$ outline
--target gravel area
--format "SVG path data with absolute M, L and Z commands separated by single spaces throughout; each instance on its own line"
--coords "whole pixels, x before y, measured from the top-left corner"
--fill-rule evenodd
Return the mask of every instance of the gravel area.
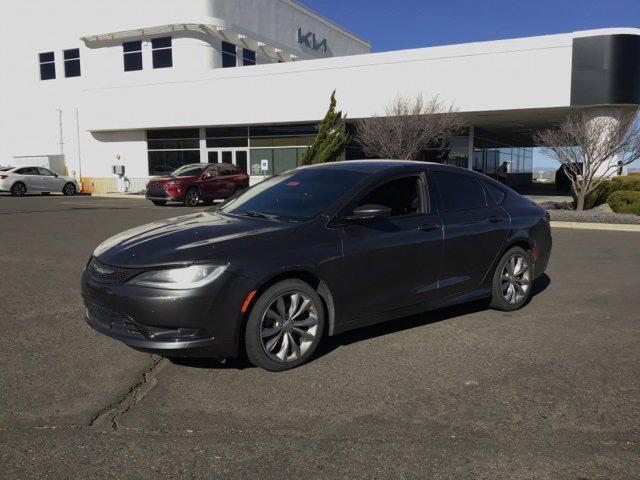
M 600 223 L 623 224 L 640 224 L 640 216 L 632 214 L 611 213 L 593 210 L 580 211 L 576 211 L 572 209 L 571 203 L 565 202 L 560 203 L 556 202 L 547 202 L 538 204 L 549 211 L 552 221 L 578 222 L 587 223 Z

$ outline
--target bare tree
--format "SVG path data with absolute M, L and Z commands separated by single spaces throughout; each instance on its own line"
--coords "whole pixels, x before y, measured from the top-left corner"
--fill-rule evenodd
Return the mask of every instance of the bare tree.
M 436 95 L 426 102 L 420 94 L 413 99 L 399 95 L 385 107 L 384 115 L 360 120 L 356 122 L 355 141 L 360 145 L 367 156 L 375 158 L 416 160 L 421 152 L 436 140 L 455 134 L 464 126 L 463 118 L 452 105 L 445 105 Z
M 584 210 L 586 197 L 603 182 L 610 178 L 619 168 L 630 164 L 640 158 L 640 131 L 637 120 L 637 110 L 624 110 L 620 109 L 610 116 L 599 117 L 585 113 L 570 116 L 557 128 L 545 130 L 534 135 L 536 144 L 542 148 L 543 152 L 560 163 L 571 182 L 573 192 L 576 198 L 576 210 Z

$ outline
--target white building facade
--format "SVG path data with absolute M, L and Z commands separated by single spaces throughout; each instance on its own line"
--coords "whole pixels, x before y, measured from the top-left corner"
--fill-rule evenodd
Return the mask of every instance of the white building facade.
M 261 160 L 268 159 L 270 175 L 296 166 L 303 148 L 313 139 L 314 125 L 325 113 L 331 91 L 336 90 L 340 108 L 353 120 L 379 114 L 395 95 L 437 95 L 466 114 L 470 126 L 468 134 L 450 140 L 441 148 L 425 153 L 425 158 L 460 165 L 492 175 L 506 161 L 514 182 L 531 177 L 532 135 L 537 129 L 552 126 L 576 109 L 591 109 L 606 113 L 619 106 L 634 106 L 640 103 L 640 29 L 615 29 L 371 54 L 371 44 L 293 0 L 112 0 L 108 2 L 27 0 L 9 5 L 2 35 L 0 81 L 0 164 L 10 164 L 16 156 L 64 155 L 67 172 L 81 179 L 87 191 L 111 191 L 118 188 L 112 166 L 124 165 L 129 189 L 141 190 L 149 177 L 190 162 L 227 162 L 239 164 L 259 180 Z M 360 156 L 356 145 L 347 156 Z

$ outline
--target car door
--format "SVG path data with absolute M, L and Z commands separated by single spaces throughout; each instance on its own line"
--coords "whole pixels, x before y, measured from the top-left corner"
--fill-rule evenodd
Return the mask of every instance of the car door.
M 211 165 L 205 169 L 201 176 L 200 185 L 200 192 L 203 199 L 210 199 L 221 198 L 220 192 L 222 179 L 219 174 L 218 165 Z
M 432 212 L 423 173 L 416 173 L 386 180 L 360 195 L 342 212 L 342 216 L 348 215 L 356 206 L 372 204 L 388 206 L 393 213 L 387 218 L 358 221 L 354 223 L 342 223 L 339 230 L 343 249 L 342 276 L 345 285 L 341 304 L 345 306 L 345 319 L 351 321 L 413 306 L 432 300 L 436 295 L 439 266 L 442 257 L 443 237 L 439 216 Z
M 39 173 L 36 168 L 32 167 L 24 167 L 14 172 L 21 177 L 20 178 L 19 181 L 23 182 L 27 187 L 27 192 L 32 193 L 36 193 L 42 191 L 40 182 Z
M 39 175 L 39 180 L 41 187 L 42 191 L 53 192 L 57 192 L 62 190 L 62 185 L 60 179 L 53 172 L 46 168 L 42 167 L 37 167 Z
M 463 171 L 441 170 L 434 169 L 430 176 L 438 193 L 440 215 L 444 229 L 444 259 L 440 273 L 439 288 L 441 296 L 463 293 L 479 288 L 507 237 L 510 226 L 510 219 L 505 210 L 498 205 L 488 205 L 482 184 L 470 174 Z
M 239 173 L 235 166 L 231 165 L 226 165 L 222 164 L 224 165 L 219 165 L 220 187 L 220 191 L 221 195 L 225 198 L 230 196 L 234 194 L 236 189 L 238 182 Z

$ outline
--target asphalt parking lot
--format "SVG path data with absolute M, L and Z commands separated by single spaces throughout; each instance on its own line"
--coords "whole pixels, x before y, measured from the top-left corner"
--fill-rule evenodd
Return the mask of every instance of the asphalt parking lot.
M 511 313 L 495 312 L 474 304 L 407 318 L 330 339 L 312 363 L 287 373 L 273 374 L 236 362 L 173 362 L 134 351 L 91 330 L 84 322 L 78 277 L 93 249 L 106 237 L 142 223 L 190 212 L 180 207 L 154 207 L 145 201 L 78 197 L 0 197 L 0 322 L 0 478 L 156 478 L 161 476 L 228 479 L 265 478 L 487 478 L 631 479 L 640 477 L 640 233 L 554 229 L 554 250 L 548 272 L 535 286 L 536 296 L 524 310 Z

